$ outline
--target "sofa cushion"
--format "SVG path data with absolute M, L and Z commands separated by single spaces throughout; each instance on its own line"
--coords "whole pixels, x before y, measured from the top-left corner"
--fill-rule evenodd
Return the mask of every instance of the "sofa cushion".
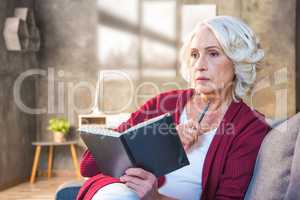
M 286 121 L 273 128 L 267 135 L 264 140 L 261 146 L 257 159 L 252 179 L 245 197 L 246 200 L 265 200 L 284 199 L 286 194 L 290 178 L 291 173 L 291 169 L 295 146 L 296 141 L 299 133 L 300 121 L 300 113 L 299 113 Z
M 300 136 L 298 136 L 295 147 L 294 155 L 291 168 L 291 175 L 290 180 L 285 197 L 285 200 L 298 200 L 300 197 Z

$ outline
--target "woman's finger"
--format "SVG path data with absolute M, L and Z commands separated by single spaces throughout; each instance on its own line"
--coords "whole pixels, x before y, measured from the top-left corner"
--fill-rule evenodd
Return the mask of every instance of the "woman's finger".
M 189 129 L 189 126 L 185 124 L 185 125 L 178 126 L 177 131 L 180 138 L 182 142 L 183 143 L 185 144 L 190 143 L 195 139 L 194 137 L 193 130 Z
M 125 182 L 130 182 L 135 184 L 138 185 L 144 185 L 145 183 L 146 182 L 142 179 L 138 178 L 135 176 L 129 176 L 125 175 L 121 177 L 120 178 L 121 181 L 127 183 Z
M 196 139 L 191 138 L 187 138 L 183 136 L 182 141 L 183 144 L 186 151 L 189 147 L 190 147 L 195 143 Z
M 138 177 L 142 179 L 147 179 L 152 176 L 154 176 L 153 174 L 141 168 L 130 168 L 126 170 L 125 173 L 126 175 L 130 176 L 134 176 Z
M 189 149 L 190 147 L 198 141 L 199 135 L 201 135 L 201 131 L 199 123 L 195 122 L 197 121 L 189 120 L 187 123 L 178 125 L 176 128 L 177 131 L 182 143 L 185 150 Z
M 152 196 L 157 193 L 157 185 L 158 185 L 156 177 L 151 173 L 147 171 L 140 168 L 130 168 L 126 170 L 126 174 L 121 177 L 120 178 L 121 181 L 125 183 L 127 186 L 135 191 L 141 199 L 153 199 Z
M 189 140 L 183 137 L 182 136 L 181 141 L 184 146 L 189 144 L 191 142 Z

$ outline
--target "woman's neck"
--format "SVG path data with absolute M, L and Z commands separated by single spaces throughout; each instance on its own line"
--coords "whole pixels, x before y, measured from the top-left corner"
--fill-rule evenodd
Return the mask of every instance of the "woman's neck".
M 209 110 L 212 111 L 219 110 L 220 108 L 222 109 L 226 109 L 232 101 L 233 100 L 232 95 L 232 91 L 230 90 L 225 91 L 227 92 L 212 93 L 206 94 L 200 93 L 202 94 L 194 94 L 192 100 L 194 104 L 199 106 L 202 107 L 204 106 L 202 105 L 207 105 L 209 102 Z
M 218 127 L 226 112 L 229 106 L 232 101 L 233 100 L 231 91 L 228 91 L 228 93 L 218 94 L 220 95 L 204 94 L 208 97 L 206 102 L 203 97 L 203 94 L 197 93 L 195 91 L 191 99 L 187 102 L 186 109 L 188 119 L 197 119 L 198 121 L 199 113 L 203 112 L 205 108 L 209 101 L 209 106 L 208 110 L 203 119 L 200 123 L 206 127 L 213 128 L 214 128 Z

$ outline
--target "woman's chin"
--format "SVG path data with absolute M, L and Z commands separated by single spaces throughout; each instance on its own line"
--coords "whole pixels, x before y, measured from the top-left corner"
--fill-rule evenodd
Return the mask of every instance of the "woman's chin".
M 214 90 L 211 88 L 200 86 L 196 86 L 195 89 L 196 93 L 201 94 L 209 94 L 214 93 Z

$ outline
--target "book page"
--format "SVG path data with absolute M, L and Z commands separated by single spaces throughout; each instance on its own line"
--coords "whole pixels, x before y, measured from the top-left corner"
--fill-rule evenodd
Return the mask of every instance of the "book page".
M 144 127 L 157 121 L 165 117 L 166 116 L 172 115 L 170 113 L 166 113 L 164 114 L 163 114 L 148 120 L 140 123 L 126 130 L 124 133 L 129 132 L 133 130 L 135 130 L 139 128 Z
M 78 131 L 83 132 L 102 135 L 106 136 L 119 137 L 120 137 L 121 133 L 108 129 L 104 128 L 102 128 L 95 126 L 85 126 L 80 128 L 79 127 Z

